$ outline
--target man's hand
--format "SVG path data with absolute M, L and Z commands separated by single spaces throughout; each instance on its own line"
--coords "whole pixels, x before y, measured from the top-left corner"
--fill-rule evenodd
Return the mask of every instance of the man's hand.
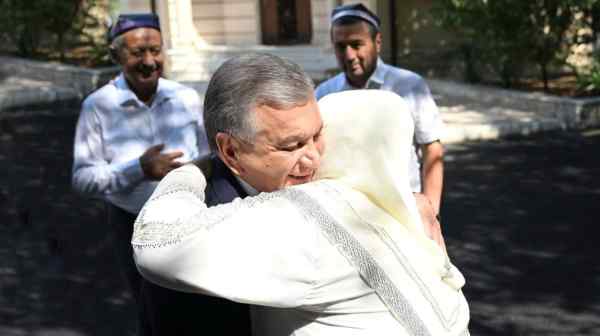
M 153 180 L 161 180 L 168 172 L 181 166 L 183 164 L 174 160 L 184 155 L 181 151 L 166 153 L 161 153 L 161 151 L 164 147 L 164 144 L 159 144 L 148 148 L 140 158 L 140 163 L 143 171 L 146 177 Z
M 442 235 L 441 226 L 439 222 L 436 217 L 436 213 L 430 201 L 424 194 L 420 193 L 413 193 L 424 227 L 426 235 L 433 240 L 446 252 L 446 249 L 444 239 Z

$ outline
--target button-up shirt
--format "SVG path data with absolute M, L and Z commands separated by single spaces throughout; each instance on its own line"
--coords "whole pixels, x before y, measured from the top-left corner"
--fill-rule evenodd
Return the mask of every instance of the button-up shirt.
M 357 89 L 380 89 L 394 92 L 403 97 L 408 104 L 414 123 L 414 140 L 415 146 L 410 164 L 410 183 L 414 192 L 421 192 L 420 157 L 418 145 L 431 143 L 441 139 L 443 128 L 443 123 L 437 106 L 426 83 L 421 76 L 413 72 L 385 64 L 382 60 L 378 58 L 376 68 L 364 88 L 353 87 L 347 80 L 345 74 L 341 73 L 319 85 L 315 92 L 317 100 L 328 94 L 338 92 Z
M 184 155 L 178 161 L 187 162 L 209 152 L 203 122 L 199 97 L 196 91 L 178 83 L 160 78 L 154 99 L 149 106 L 140 101 L 130 89 L 122 73 L 115 79 L 86 98 L 83 104 L 77 125 L 75 138 L 72 183 L 75 190 L 84 194 L 101 198 L 133 214 L 137 214 L 158 183 L 145 178 L 139 159 L 148 148 L 161 143 L 165 145 L 163 152 L 181 151 Z

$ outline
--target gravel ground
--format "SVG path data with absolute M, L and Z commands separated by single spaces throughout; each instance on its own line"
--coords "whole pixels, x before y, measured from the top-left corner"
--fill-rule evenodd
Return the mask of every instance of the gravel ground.
M 595 213 L 600 200 L 600 129 L 580 132 L 552 132 L 529 137 L 447 146 L 446 188 L 442 214 L 444 231 L 450 253 L 467 278 L 465 293 L 470 302 L 472 318 L 471 329 L 473 335 L 600 335 L 600 266 L 598 260 L 600 245 L 593 241 L 600 231 Z M 0 232 L 0 335 L 70 336 L 83 335 L 132 335 L 135 324 L 131 298 L 120 276 L 111 247 L 112 236 L 104 222 L 104 210 L 101 203 L 81 198 L 71 192 L 69 186 L 73 132 L 77 112 L 55 115 L 54 111 L 37 111 L 18 111 L 0 116 L 0 165 L 5 167 L 0 177 L 0 216 L 4 219 Z

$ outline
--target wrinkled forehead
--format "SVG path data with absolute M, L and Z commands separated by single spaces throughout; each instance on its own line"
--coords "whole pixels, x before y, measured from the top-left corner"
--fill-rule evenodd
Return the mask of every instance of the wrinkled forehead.
M 313 136 L 321 130 L 323 123 L 318 104 L 314 98 L 310 98 L 306 103 L 286 108 L 279 108 L 270 106 L 266 104 L 261 105 L 253 109 L 257 134 L 261 134 L 278 139 L 288 138 L 292 136 L 297 137 L 309 137 Z

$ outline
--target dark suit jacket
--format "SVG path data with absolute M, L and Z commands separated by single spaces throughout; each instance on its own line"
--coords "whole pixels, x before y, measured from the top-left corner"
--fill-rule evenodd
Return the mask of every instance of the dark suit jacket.
M 214 297 L 202 295 L 179 292 L 157 286 L 146 281 L 142 290 L 142 294 L 145 305 L 144 310 L 152 330 L 150 336 L 193 336 L 210 335 L 218 336 L 222 335 L 241 336 L 251 335 L 249 306 Z M 205 200 L 208 207 L 230 202 L 235 198 L 248 196 L 231 172 L 217 156 L 211 155 L 209 159 L 211 177 L 207 177 L 207 186 L 205 192 Z

